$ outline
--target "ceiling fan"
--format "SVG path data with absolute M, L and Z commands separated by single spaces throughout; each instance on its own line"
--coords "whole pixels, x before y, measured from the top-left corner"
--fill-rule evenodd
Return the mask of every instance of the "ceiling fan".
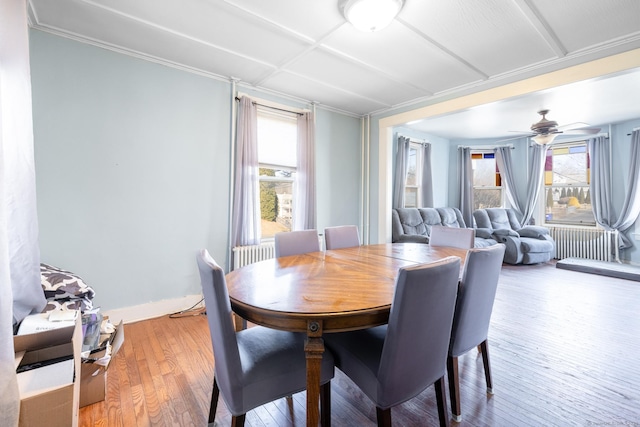
M 600 132 L 600 128 L 580 127 L 586 123 L 574 123 L 562 126 L 558 126 L 557 121 L 549 120 L 545 117 L 549 113 L 548 109 L 537 111 L 542 117 L 539 121 L 531 125 L 531 134 L 525 136 L 527 137 L 531 137 L 533 141 L 540 145 L 551 144 L 557 135 L 562 133 L 569 134 L 574 134 L 578 135 L 583 134 L 596 134 Z

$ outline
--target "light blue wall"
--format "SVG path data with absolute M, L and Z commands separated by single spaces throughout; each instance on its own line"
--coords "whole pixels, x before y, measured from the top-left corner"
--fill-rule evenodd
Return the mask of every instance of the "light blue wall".
M 361 120 L 324 110 L 318 110 L 316 117 L 317 156 L 316 160 L 317 190 L 317 224 L 319 232 L 323 233 L 324 227 L 349 224 L 361 226 L 361 173 L 362 169 L 361 160 Z M 362 227 L 360 233 L 362 237 Z
M 76 272 L 96 290 L 95 304 L 107 310 L 200 293 L 195 259 L 197 250 L 206 247 L 222 266 L 227 262 L 228 243 L 230 163 L 230 84 L 33 30 L 30 35 L 38 211 L 42 261 Z M 318 194 L 318 217 L 326 226 L 343 222 L 357 223 L 360 180 L 360 119 L 318 110 L 317 120 Z M 334 168 L 328 173 L 323 169 L 334 154 L 340 158 L 340 168 Z

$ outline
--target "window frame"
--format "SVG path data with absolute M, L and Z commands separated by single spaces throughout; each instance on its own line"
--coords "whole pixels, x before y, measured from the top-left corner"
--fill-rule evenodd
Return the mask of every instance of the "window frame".
M 409 155 L 407 159 L 407 163 L 411 156 L 411 150 L 415 150 L 416 155 L 415 180 L 415 185 L 409 185 L 407 181 L 409 176 L 409 165 L 407 164 L 407 169 L 404 182 L 404 207 L 417 207 L 422 206 L 422 192 L 421 190 L 422 186 L 423 160 L 423 156 L 422 143 L 410 140 L 409 149 Z M 411 189 L 415 191 L 415 206 L 407 205 L 407 190 Z
M 549 219 L 548 204 L 548 190 L 568 188 L 586 188 L 590 194 L 591 162 L 588 147 L 588 139 L 581 139 L 562 142 L 558 141 L 547 148 L 551 151 L 551 170 L 547 172 L 547 160 L 545 160 L 545 167 L 543 180 L 541 184 L 543 190 L 541 200 L 543 212 L 543 224 L 554 227 L 561 226 L 575 226 L 593 228 L 598 227 L 592 207 L 591 210 L 593 217 L 593 221 L 576 221 L 557 219 Z M 585 182 L 579 182 L 558 184 L 554 183 L 553 156 L 553 149 L 570 149 L 574 147 L 584 147 L 585 163 Z M 547 184 L 547 173 L 551 173 L 550 179 L 551 185 Z M 572 154 L 570 152 L 556 155 Z
M 257 176 L 259 191 L 262 183 L 291 183 L 291 196 L 292 200 L 291 207 L 291 214 L 289 230 L 293 227 L 294 208 L 293 197 L 294 197 L 297 183 L 296 176 L 297 170 L 296 166 L 281 164 L 267 163 L 263 163 L 258 160 L 258 176 Z M 276 111 L 269 106 L 257 106 L 257 113 L 258 117 L 280 119 L 291 120 L 291 125 L 297 129 L 297 112 L 290 112 Z M 291 173 L 289 177 L 263 175 L 259 174 L 261 169 L 268 169 L 276 171 L 287 171 Z M 261 227 L 261 231 L 260 242 L 270 242 L 274 240 L 273 234 L 265 237 L 263 227 Z M 295 155 L 297 163 L 297 141 L 292 141 L 296 151 Z M 258 137 L 258 146 L 260 146 L 260 133 L 258 128 L 257 139 Z M 261 210 L 261 197 L 259 196 L 258 202 Z M 279 212 L 277 210 L 276 218 Z M 262 221 L 262 212 L 260 218 Z
M 478 190 L 500 190 L 500 206 L 485 206 L 482 208 L 490 208 L 492 207 L 505 208 L 505 189 L 502 185 L 502 179 L 499 170 L 495 152 L 491 149 L 472 149 L 470 154 L 472 163 L 473 182 L 474 202 L 473 210 L 479 209 L 481 207 L 476 206 L 476 201 L 475 192 Z M 489 158 L 493 159 L 495 174 L 495 178 L 494 183 L 499 181 L 500 185 L 489 186 L 487 185 L 476 185 L 475 172 L 477 168 L 473 167 L 475 161 L 489 159 Z M 474 155 L 481 155 L 482 159 L 474 158 Z M 489 155 L 493 157 L 485 157 L 485 155 Z

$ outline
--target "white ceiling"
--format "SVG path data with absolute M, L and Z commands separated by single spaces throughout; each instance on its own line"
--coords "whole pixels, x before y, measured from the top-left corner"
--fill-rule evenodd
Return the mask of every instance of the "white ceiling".
M 361 33 L 346 22 L 335 0 L 28 0 L 32 27 L 162 63 L 223 79 L 238 79 L 240 84 L 278 93 L 297 99 L 316 102 L 328 108 L 356 115 L 384 112 L 422 102 L 434 102 L 505 84 L 640 47 L 640 0 L 407 0 L 397 19 L 388 28 L 376 33 Z M 548 117 L 562 124 L 577 122 L 598 125 L 640 117 L 640 71 L 578 83 L 441 117 L 428 119 L 414 127 L 447 138 L 501 137 L 511 135 L 510 130 L 527 130 L 538 118 L 536 111 L 543 108 L 552 110 Z

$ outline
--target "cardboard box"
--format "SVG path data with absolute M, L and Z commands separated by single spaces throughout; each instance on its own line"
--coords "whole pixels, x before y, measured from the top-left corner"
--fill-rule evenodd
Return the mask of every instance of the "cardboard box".
M 80 401 L 79 406 L 82 407 L 105 400 L 106 384 L 106 378 L 111 361 L 120 348 L 124 340 L 124 329 L 123 324 L 121 321 L 115 331 L 109 339 L 111 350 L 111 354 L 108 360 L 103 359 L 107 351 L 106 349 L 90 354 L 90 359 L 95 363 L 82 363 L 81 370 L 80 393 Z
M 30 365 L 32 369 L 17 374 L 21 399 L 19 421 L 19 427 L 43 426 L 53 427 L 78 426 L 79 397 L 80 355 L 82 343 L 82 331 L 80 315 L 78 314 L 74 325 L 30 334 L 14 336 L 14 346 L 16 354 L 16 366 Z

